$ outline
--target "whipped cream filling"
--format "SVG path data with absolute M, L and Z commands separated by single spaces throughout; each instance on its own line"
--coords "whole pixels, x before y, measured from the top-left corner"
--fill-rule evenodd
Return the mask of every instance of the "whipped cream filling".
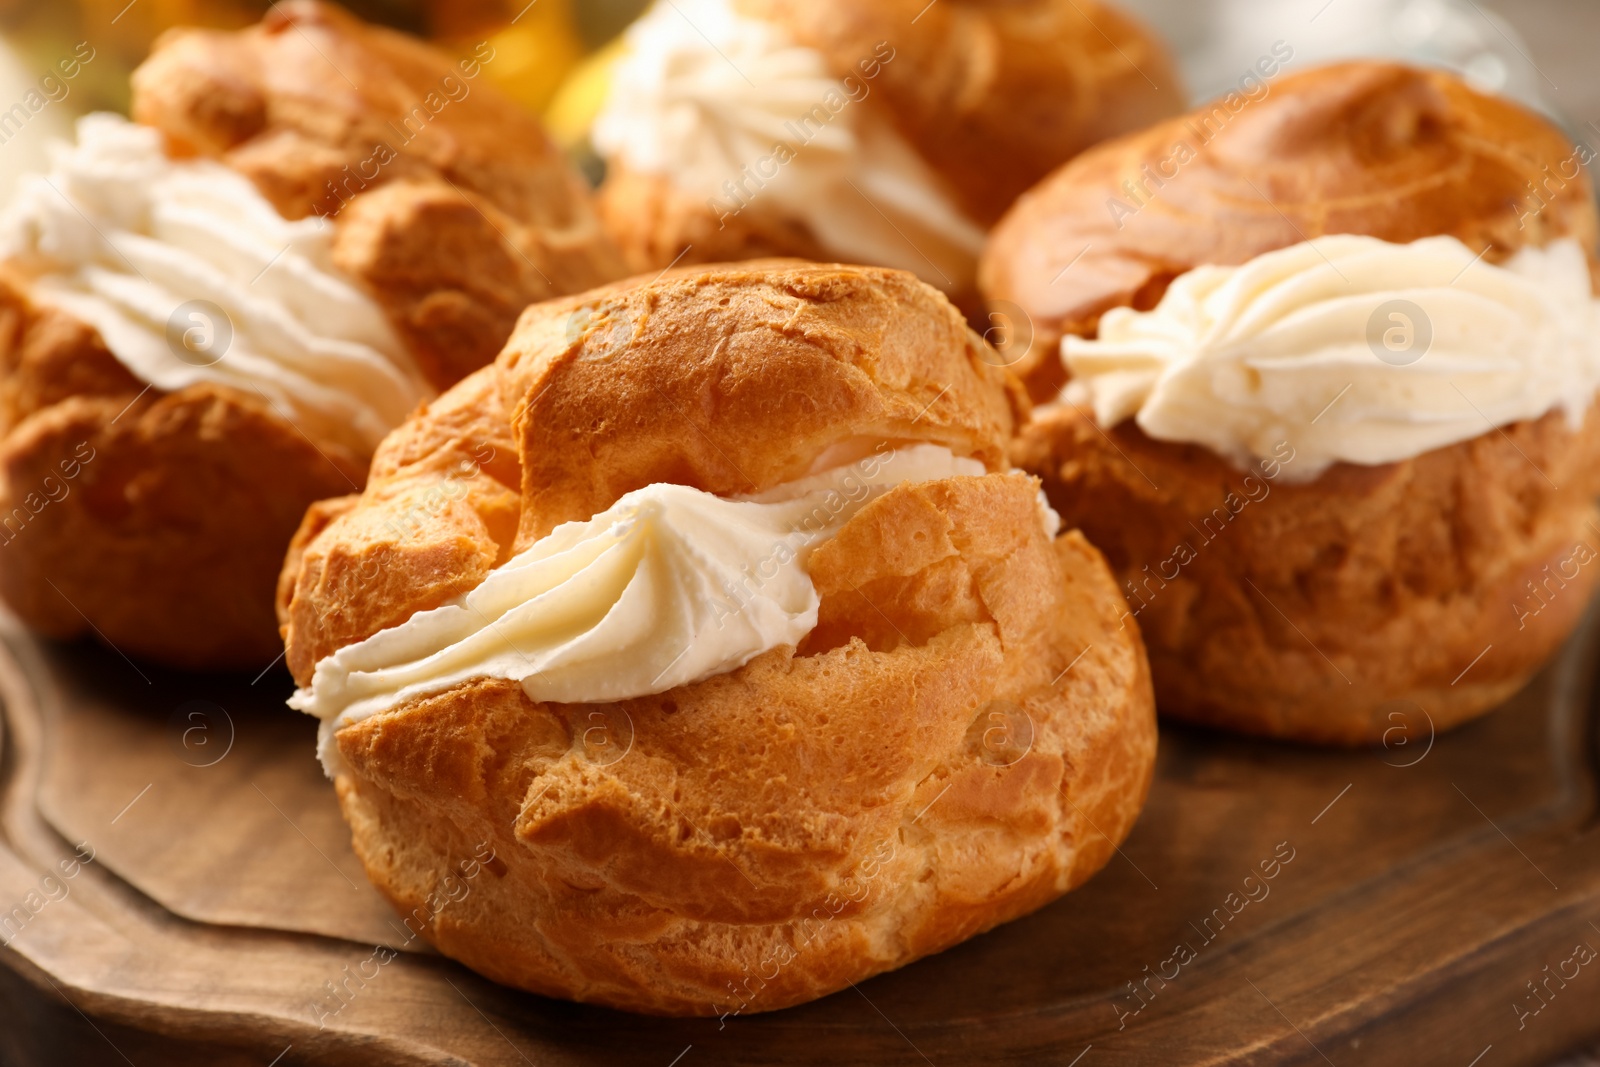
M 971 287 L 985 236 L 984 229 L 965 216 L 943 181 L 880 113 L 865 105 L 872 79 L 852 75 L 848 83 L 835 78 L 821 53 L 794 43 L 782 27 L 739 15 L 726 0 L 673 0 L 656 4 L 627 32 L 627 54 L 618 64 L 609 98 L 591 133 L 597 149 L 638 172 L 669 176 L 679 189 L 710 202 L 719 215 L 746 210 L 770 212 L 802 221 L 829 252 L 841 259 L 904 269 L 949 292 Z
M 339 767 L 334 732 L 384 709 L 479 678 L 513 679 L 535 701 L 606 702 L 659 693 L 735 669 L 777 646 L 796 646 L 816 626 L 820 598 L 808 574 L 809 556 L 866 505 L 895 485 L 986 474 L 984 464 L 936 445 L 920 444 L 875 452 L 864 459 L 782 485 L 755 497 L 726 499 L 682 485 L 654 484 L 629 493 L 591 520 L 565 523 L 492 571 L 474 590 L 335 652 L 316 664 L 311 684 L 292 695 L 289 705 L 322 719 L 318 751 L 330 776 Z M 1052 536 L 1060 520 L 1041 502 L 1041 523 Z
M 54 144 L 49 172 L 26 177 L 0 222 L 0 254 L 31 276 L 36 300 L 60 307 L 96 329 L 113 355 L 140 379 L 166 392 L 211 381 L 260 395 L 304 430 L 366 454 L 421 401 L 433 395 L 379 305 L 332 265 L 333 227 L 320 219 L 286 221 L 246 177 L 214 161 L 170 159 L 158 131 L 110 114 L 91 114 L 79 120 L 76 144 Z
M 1584 250 L 1571 238 L 1521 250 L 1502 265 L 1489 264 L 1455 237 L 1434 237 L 1400 245 L 1364 236 L 1331 235 L 1275 251 L 1236 267 L 1203 266 L 1176 278 L 1156 308 L 1144 313 L 1118 307 L 1101 318 L 1098 340 L 1064 337 L 1061 354 L 1072 377 L 1062 400 L 1089 407 L 1103 427 L 1131 418 L 1153 439 L 1202 444 L 1243 467 L 1287 441 L 1297 452 L 1290 479 L 1309 480 L 1336 462 L 1375 465 L 1407 459 L 1560 409 L 1579 427 L 1600 386 L 1600 315 Z

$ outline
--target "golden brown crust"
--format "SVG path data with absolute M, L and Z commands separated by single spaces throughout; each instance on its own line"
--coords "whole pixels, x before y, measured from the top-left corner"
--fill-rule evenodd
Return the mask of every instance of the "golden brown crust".
M 517 443 L 501 401 L 501 377 L 495 364 L 468 377 L 391 434 L 375 455 L 366 490 L 355 499 L 323 502 L 308 511 L 291 545 L 278 588 L 287 664 L 301 684 L 308 684 L 315 663 L 334 651 L 474 588 L 493 566 L 508 556 L 521 513 Z
M 994 355 L 944 296 L 903 271 L 779 260 L 679 269 L 648 285 L 624 283 L 529 308 L 502 357 L 524 461 L 522 545 L 564 521 L 589 518 L 628 491 L 659 480 L 688 485 L 721 495 L 756 492 L 804 474 L 817 456 L 861 442 L 920 440 L 940 443 L 995 467 L 1002 464 L 1021 398 L 1009 393 L 1010 378 L 992 364 Z
M 1513 103 L 1476 92 L 1447 72 L 1362 60 L 1284 76 L 1259 99 L 1234 112 L 1216 104 L 1087 151 L 1023 196 L 994 230 L 980 266 L 980 285 L 991 304 L 1016 304 L 1031 321 L 1031 346 L 1015 363 L 1035 399 L 1052 397 L 1066 377 L 1057 355 L 1063 333 L 1092 336 L 1102 312 L 1114 306 L 1153 307 L 1174 277 L 1203 264 L 1234 265 L 1323 234 L 1354 233 L 1399 243 L 1450 234 L 1497 262 L 1520 248 L 1571 235 L 1587 250 L 1595 246 L 1597 229 L 1589 177 L 1577 166 L 1572 143 L 1554 126 Z M 1536 187 L 1547 206 L 1529 198 Z
M 1100 0 L 1012 0 L 1000 4 L 960 0 L 929 5 L 923 0 L 735 0 L 742 11 L 786 27 L 801 44 L 820 50 L 840 78 L 851 73 L 885 41 L 894 49 L 894 60 L 883 64 L 867 102 L 889 118 L 931 167 L 950 183 L 969 217 L 990 226 L 1019 195 L 1063 162 L 1104 139 L 1141 128 L 1175 113 L 1186 99 L 1174 63 L 1157 36 L 1129 13 Z
M 803 224 L 754 209 L 736 213 L 718 210 L 678 188 L 668 176 L 631 172 L 621 160 L 612 161 L 597 197 L 597 207 L 604 226 L 633 272 L 646 273 L 671 265 L 746 261 L 774 257 L 789 257 L 821 261 L 831 258 Z
M 1034 640 L 1002 649 L 992 621 L 958 624 L 923 646 L 872 651 L 859 640 L 809 657 L 772 652 L 730 675 L 618 705 L 536 705 L 512 682 L 463 687 L 342 730 L 339 749 L 353 770 L 337 784 L 358 852 L 375 884 L 441 950 L 498 981 L 543 993 L 652 1013 L 704 1015 L 769 1010 L 814 998 L 943 948 L 1047 903 L 1100 868 L 1131 826 L 1147 789 L 1156 739 L 1137 631 L 1115 627 L 1121 603 L 1097 553 L 1075 534 L 1050 546 L 1038 533 L 1011 558 L 1051 586 L 1018 614 L 1056 621 Z M 487 844 L 504 868 L 479 873 L 465 899 L 434 913 L 442 881 Z M 974 570 L 1000 562 L 969 547 L 949 563 L 971 582 Z M 986 514 L 970 527 L 957 518 L 950 531 L 980 537 L 996 525 Z M 1013 493 L 1007 518 L 1029 519 L 1030 492 Z M 951 482 L 953 503 L 994 507 L 992 492 L 971 500 Z M 952 613 L 984 610 L 970 595 L 946 603 Z M 1053 690 L 1049 684 L 1085 646 L 1089 651 Z
M 364 477 L 363 458 L 303 437 L 262 399 L 233 389 L 201 384 L 168 395 L 145 387 L 110 356 L 94 330 L 54 309 L 34 307 L 15 286 L 0 281 L 0 320 L 8 324 L 0 351 L 0 433 L 0 595 L 28 625 L 58 638 L 95 633 L 126 654 L 193 668 L 265 669 L 280 653 L 272 607 L 273 585 L 283 550 L 309 501 L 349 490 Z
M 75 396 L 94 397 L 131 397 L 141 391 L 144 385 L 114 357 L 94 329 L 62 310 L 34 305 L 26 296 L 28 282 L 0 266 L 0 435 L 7 434 L 30 415 Z
M 307 502 L 349 489 L 363 475 L 360 459 L 334 450 L 318 451 L 257 398 L 225 387 L 194 386 L 173 394 L 68 400 L 26 420 L 0 444 L 0 509 L 6 565 L 0 569 L 0 595 L 26 623 L 54 637 L 97 636 L 126 655 L 191 669 L 265 670 L 281 654 L 272 602 L 276 569 Z M 63 476 L 77 466 L 77 478 Z
M 612 704 L 535 704 L 515 682 L 480 680 L 402 705 L 340 730 L 338 792 L 360 856 L 376 886 L 440 949 L 495 979 L 533 991 L 660 1014 L 764 1011 L 820 996 L 1037 908 L 1098 870 L 1131 826 L 1148 786 L 1156 740 L 1148 675 L 1137 627 L 1117 625 L 1125 607 L 1099 554 L 1077 533 L 1052 541 L 1039 526 L 1033 479 L 998 473 L 897 487 L 862 509 L 809 563 L 821 600 L 820 623 L 799 649 L 776 648 L 737 670 L 658 695 Z M 1002 470 L 1010 410 L 1004 387 L 943 297 L 898 271 L 771 263 L 699 270 L 530 309 L 496 365 L 472 376 L 385 442 L 359 504 L 310 519 L 299 540 L 286 610 L 290 666 L 303 684 L 320 656 L 474 585 L 511 547 L 567 518 L 588 517 L 637 484 L 662 478 L 724 493 L 767 488 L 866 439 L 945 442 Z M 417 496 L 455 473 L 454 491 L 429 511 Z M 421 520 L 406 537 L 394 518 L 408 509 Z
M 1388 714 L 1418 704 L 1441 730 L 1491 709 L 1522 685 L 1569 634 L 1600 578 L 1600 527 L 1592 500 L 1600 490 L 1600 405 L 1575 434 L 1561 412 L 1379 468 L 1338 464 L 1310 483 L 1290 484 L 1294 461 L 1245 474 L 1203 448 L 1153 441 L 1130 422 L 1103 433 L 1086 413 L 1067 405 L 1051 405 L 1020 433 L 1013 458 L 1040 475 L 1065 524 L 1077 526 L 1108 554 L 1149 645 L 1159 707 L 1173 717 L 1279 738 L 1339 744 L 1379 743 L 1396 723 Z
M 374 291 L 436 387 L 443 388 L 492 359 L 527 303 L 592 287 L 622 275 L 621 259 L 601 232 L 585 186 L 534 118 L 478 76 L 493 51 L 455 60 L 403 34 L 363 24 L 337 7 L 307 0 L 276 4 L 260 24 L 242 31 L 170 30 L 134 75 L 134 118 L 164 131 L 176 152 L 211 156 L 247 175 L 287 218 L 325 215 L 337 223 L 335 262 Z
M 1157 38 L 1134 18 L 1098 0 L 1014 0 L 1003 5 L 956 0 L 930 6 L 919 0 L 737 0 L 741 12 L 785 27 L 797 41 L 822 53 L 836 77 L 861 79 L 863 62 L 875 69 L 870 94 L 851 104 L 884 116 L 944 181 L 965 213 L 983 227 L 992 224 L 1016 197 L 1056 166 L 1098 141 L 1172 115 L 1185 98 L 1172 62 Z M 605 226 L 636 271 L 657 270 L 675 262 L 705 263 L 779 255 L 825 260 L 837 255 L 820 247 L 806 225 L 765 209 L 759 196 L 748 210 L 727 214 L 675 189 L 668 176 L 638 175 L 615 163 L 599 195 Z

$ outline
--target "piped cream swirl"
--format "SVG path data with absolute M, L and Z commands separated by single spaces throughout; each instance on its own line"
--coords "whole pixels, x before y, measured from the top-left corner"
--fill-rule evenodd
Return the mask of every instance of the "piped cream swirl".
M 106 113 L 80 119 L 76 145 L 54 145 L 49 173 L 26 178 L 0 224 L 0 254 L 31 275 L 36 299 L 62 308 L 96 329 L 114 356 L 140 379 L 168 392 L 201 382 L 218 382 L 261 397 L 307 432 L 366 454 L 431 392 L 379 306 L 332 265 L 333 227 L 321 219 L 286 221 L 244 176 L 213 161 L 169 159 L 158 131 Z
M 478 678 L 512 679 L 536 701 L 604 702 L 658 693 L 736 669 L 769 649 L 797 645 L 816 626 L 820 599 L 808 573 L 809 556 L 866 505 L 895 485 L 986 473 L 983 463 L 954 455 L 942 445 L 902 446 L 744 499 L 725 499 L 682 485 L 654 484 L 629 493 L 590 520 L 563 524 L 491 572 L 475 589 L 438 608 L 429 610 L 327 656 L 315 666 L 311 684 L 292 695 L 289 706 L 321 718 L 320 753 L 330 774 L 338 767 L 332 737 L 339 728 L 410 700 Z M 1042 504 L 1041 523 L 1053 535 L 1055 515 Z
M 681 190 L 712 202 L 719 214 L 743 210 L 771 212 L 803 222 L 826 249 L 841 260 L 902 268 L 949 292 L 971 287 L 985 232 L 959 208 L 944 182 L 879 112 L 863 105 L 871 91 L 871 78 L 853 75 L 848 86 L 834 75 L 821 53 L 794 43 L 782 27 L 739 15 L 726 0 L 674 0 L 658 3 L 628 31 L 626 56 L 618 63 L 608 101 L 591 134 L 598 149 L 638 172 L 669 176 Z M 869 71 L 882 66 L 883 56 L 862 55 Z
M 1098 339 L 1064 338 L 1062 355 L 1072 377 L 1062 399 L 1091 407 L 1099 424 L 1110 427 L 1131 417 L 1153 439 L 1202 444 L 1242 466 L 1287 441 L 1297 450 L 1292 479 L 1312 478 L 1336 462 L 1377 465 L 1406 459 L 1560 409 L 1578 427 L 1600 387 L 1600 316 L 1584 251 L 1571 239 L 1521 250 L 1503 265 L 1492 265 L 1452 236 L 1395 244 L 1364 236 L 1334 234 L 1265 254 L 1239 267 L 1202 266 L 1177 278 L 1154 310 L 1113 309 L 1101 319 Z

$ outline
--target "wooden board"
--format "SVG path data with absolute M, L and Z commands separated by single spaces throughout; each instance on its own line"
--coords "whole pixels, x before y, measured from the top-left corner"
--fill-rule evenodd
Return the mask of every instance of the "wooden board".
M 1600 960 L 1578 967 L 1574 946 L 1600 947 L 1600 835 L 1595 674 L 1600 628 L 1593 616 L 1557 662 L 1495 716 L 1431 741 L 1424 716 L 1398 708 L 1391 744 L 1375 751 L 1326 752 L 1167 727 L 1150 805 L 1117 859 L 1086 887 L 1039 913 L 940 955 L 813 1004 L 775 1014 L 681 1021 L 651 1019 L 550 1001 L 498 987 L 412 942 L 363 878 L 312 750 L 315 723 L 282 707 L 290 682 L 278 667 L 257 680 L 158 672 L 92 646 L 47 646 L 0 622 L 0 692 L 5 719 L 0 788 L 0 910 L 22 906 L 27 921 L 0 937 L 0 1063 L 507 1064 L 1035 1064 L 1374 1064 L 1541 1065 L 1600 1034 Z M 404 948 L 337 1011 L 325 984 L 360 969 L 378 943 Z M 82 842 L 95 858 L 67 879 L 57 866 Z

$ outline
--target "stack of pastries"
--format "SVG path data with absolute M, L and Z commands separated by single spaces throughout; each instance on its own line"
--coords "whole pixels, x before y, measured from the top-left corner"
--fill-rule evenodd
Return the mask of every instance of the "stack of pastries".
M 593 138 L 611 164 L 596 202 L 530 118 L 476 80 L 487 55 L 455 60 L 317 2 L 286 3 L 248 31 L 170 33 L 135 77 L 134 121 L 95 115 L 6 212 L 0 322 L 0 594 L 28 624 L 58 638 L 90 631 L 125 654 L 192 668 L 259 667 L 282 655 L 370 880 L 440 951 L 501 982 L 546 995 L 674 1016 L 770 1010 L 817 998 L 1039 908 L 1093 876 L 1132 829 L 1154 773 L 1155 713 L 1276 738 L 1349 745 L 1381 738 L 1397 705 L 1421 704 L 1439 729 L 1488 711 L 1524 683 L 1572 628 L 1600 572 L 1596 213 L 1583 171 L 1550 183 L 1573 149 L 1545 120 L 1436 71 L 1358 62 L 1286 76 L 1217 128 L 1174 114 L 1182 96 L 1164 49 L 1149 31 L 1102 3 L 1026 0 L 1002 5 L 685 0 L 656 6 L 635 28 Z M 967 325 L 981 298 L 1028 323 L 998 351 Z M 439 885 L 470 859 L 490 871 L 467 896 L 437 908 Z

